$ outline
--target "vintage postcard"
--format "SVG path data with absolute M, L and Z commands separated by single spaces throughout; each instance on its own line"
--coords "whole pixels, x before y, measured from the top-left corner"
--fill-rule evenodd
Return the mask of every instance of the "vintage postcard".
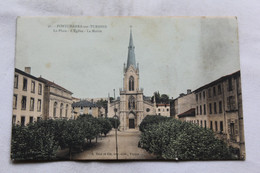
M 245 160 L 245 145 L 242 104 L 242 99 L 238 36 L 238 26 L 236 17 L 18 17 L 17 24 L 13 103 L 12 126 L 11 159 L 15 161 L 34 160 L 164 160 Z

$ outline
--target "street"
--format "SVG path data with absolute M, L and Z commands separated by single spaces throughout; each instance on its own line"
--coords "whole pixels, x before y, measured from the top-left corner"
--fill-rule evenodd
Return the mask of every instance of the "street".
M 138 144 L 140 132 L 137 130 L 129 130 L 122 132 L 118 131 L 118 159 L 121 160 L 121 159 L 126 160 L 134 160 L 151 159 L 155 159 L 156 157 L 150 154 L 143 149 L 139 148 L 138 149 Z M 99 138 L 97 143 L 93 142 L 93 146 L 80 153 L 73 155 L 73 160 L 116 160 L 116 143 L 115 130 L 113 130 L 105 137 Z

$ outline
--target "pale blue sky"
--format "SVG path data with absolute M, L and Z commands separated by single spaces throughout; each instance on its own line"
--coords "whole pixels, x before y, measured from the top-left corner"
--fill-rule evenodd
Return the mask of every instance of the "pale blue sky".
M 16 57 L 16 67 L 23 70 L 26 65 L 32 67 L 32 75 L 37 77 L 41 75 L 45 78 L 58 84 L 73 92 L 73 96 L 81 98 L 94 97 L 107 97 L 108 92 L 112 95 L 114 88 L 118 96 L 118 89 L 122 88 L 123 78 L 123 64 L 127 62 L 127 57 L 129 38 L 129 26 L 133 25 L 133 38 L 135 49 L 136 60 L 139 64 L 140 70 L 140 87 L 144 88 L 144 94 L 148 96 L 153 94 L 154 91 L 159 91 L 175 98 L 181 93 L 189 89 L 193 90 L 220 77 L 234 72 L 240 69 L 239 64 L 239 58 L 237 24 L 236 18 L 205 18 L 193 17 L 189 18 L 181 17 L 82 17 L 43 18 L 32 17 L 18 19 L 17 34 Z M 60 24 L 89 25 L 106 25 L 107 27 L 100 32 L 94 33 L 82 32 L 84 33 L 56 32 L 52 31 Z

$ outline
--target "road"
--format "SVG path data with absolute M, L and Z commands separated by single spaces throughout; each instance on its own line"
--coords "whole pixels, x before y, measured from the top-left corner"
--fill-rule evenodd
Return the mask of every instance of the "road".
M 150 154 L 143 149 L 139 148 L 138 149 L 138 144 L 140 132 L 137 130 L 128 130 L 122 132 L 118 131 L 118 159 L 121 160 L 132 160 L 155 159 L 156 157 Z M 93 143 L 93 146 L 80 153 L 73 155 L 73 160 L 116 160 L 116 145 L 115 130 L 112 130 L 106 137 L 102 137 L 102 139 L 99 138 L 97 143 Z

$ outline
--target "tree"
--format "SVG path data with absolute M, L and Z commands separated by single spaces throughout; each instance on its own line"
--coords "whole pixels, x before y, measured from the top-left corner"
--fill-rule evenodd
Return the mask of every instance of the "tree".
M 156 103 L 160 103 L 160 95 L 159 90 L 158 92 L 154 92 L 154 94 L 151 98 L 151 102 L 154 103 L 154 96 L 155 98 Z
M 80 115 L 77 119 L 78 124 L 84 133 L 85 138 L 91 143 L 92 139 L 97 138 L 97 137 L 101 132 L 101 126 L 97 118 L 95 118 L 91 115 L 87 114 L 82 114 L 84 115 Z
M 13 125 L 12 130 L 11 151 L 11 158 L 15 160 L 52 160 L 56 159 L 56 153 L 58 148 L 58 144 L 55 140 L 54 134 L 49 130 L 48 131 L 45 127 L 49 125 L 50 121 L 40 121 L 36 123 L 32 123 L 27 126 Z
M 117 119 L 113 118 L 108 118 L 113 128 L 118 128 L 120 125 L 120 121 L 117 117 Z
M 234 158 L 229 147 L 227 147 L 226 143 L 216 138 L 211 130 L 202 128 L 194 124 L 189 123 L 180 121 L 175 119 L 169 119 L 166 121 L 161 121 L 158 123 L 154 123 L 145 126 L 141 135 L 139 145 L 146 150 L 151 153 L 153 153 L 162 159 L 187 160 L 205 160 L 234 159 Z
M 161 121 L 165 121 L 169 119 L 170 118 L 158 115 L 147 115 L 142 121 L 139 127 L 139 130 L 142 132 L 144 132 L 145 129 L 149 127 L 148 126 L 152 125 L 153 124 L 157 124 L 161 122 Z
M 84 144 L 85 140 L 85 133 L 83 132 L 81 127 L 79 126 L 77 121 L 73 120 L 69 120 L 65 123 L 65 127 L 62 131 L 62 133 L 61 138 L 63 142 L 69 149 L 69 155 L 71 160 L 72 148 L 76 146 L 82 146 Z
M 112 130 L 112 126 L 111 123 L 108 118 L 98 118 L 101 128 L 101 134 L 104 134 L 106 136 L 109 131 Z
M 163 103 L 168 104 L 169 102 L 169 96 L 165 94 L 162 94 L 160 98 L 160 101 Z
M 105 110 L 105 114 L 106 116 L 108 111 L 107 107 L 108 101 L 106 100 L 100 99 L 102 100 L 98 100 L 96 103 L 97 105 L 103 107 Z
M 165 94 L 160 95 L 159 90 L 158 92 L 154 92 L 154 96 L 152 96 L 151 98 L 151 102 L 154 103 L 154 97 L 155 97 L 156 104 L 157 103 L 161 103 L 168 104 L 169 102 L 169 96 Z
M 110 102 L 112 102 L 114 100 L 116 100 L 112 97 L 109 98 Z

